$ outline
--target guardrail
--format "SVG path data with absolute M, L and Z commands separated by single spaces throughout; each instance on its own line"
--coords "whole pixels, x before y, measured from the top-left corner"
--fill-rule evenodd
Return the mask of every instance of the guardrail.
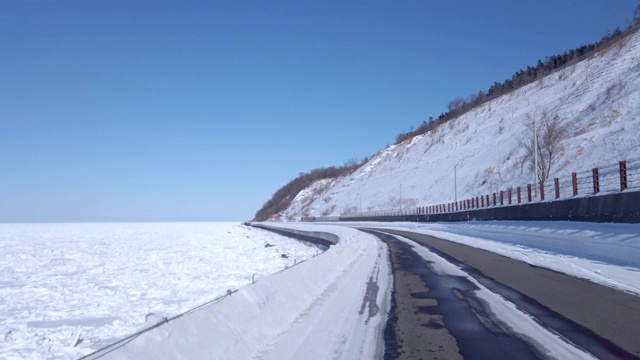
M 286 236 L 296 238 L 296 239 L 312 243 L 327 248 L 338 243 L 340 240 L 338 236 L 332 233 L 317 231 L 309 231 L 294 229 L 289 229 L 258 222 L 252 222 L 251 226 L 259 228 Z
M 591 169 L 591 171 L 573 172 L 570 178 L 561 179 L 555 178 L 549 181 L 539 183 L 537 187 L 530 184 L 498 191 L 493 193 L 480 195 L 463 200 L 416 207 L 408 209 L 390 209 L 342 214 L 339 219 L 346 220 L 354 218 L 442 214 L 523 204 L 597 195 L 635 190 L 640 190 L 640 159 L 618 161 L 617 165 Z

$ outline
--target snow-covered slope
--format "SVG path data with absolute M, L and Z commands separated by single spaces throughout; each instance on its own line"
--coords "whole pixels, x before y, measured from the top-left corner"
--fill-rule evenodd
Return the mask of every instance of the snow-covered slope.
M 557 116 L 569 130 L 562 143 L 564 149 L 556 165 L 552 168 L 550 177 L 568 177 L 571 172 L 616 164 L 620 160 L 640 158 L 639 134 L 640 130 L 640 33 L 636 32 L 605 50 L 595 54 L 588 59 L 551 75 L 502 97 L 482 105 L 433 131 L 381 151 L 366 164 L 349 176 L 313 185 L 313 189 L 304 190 L 280 218 L 295 220 L 304 215 L 324 216 L 363 211 L 413 207 L 454 201 L 454 166 L 457 171 L 457 200 L 523 185 L 534 181 L 528 166 L 523 165 L 524 150 L 519 143 L 526 131 L 525 123 L 530 119 L 542 120 L 543 114 L 551 118 Z

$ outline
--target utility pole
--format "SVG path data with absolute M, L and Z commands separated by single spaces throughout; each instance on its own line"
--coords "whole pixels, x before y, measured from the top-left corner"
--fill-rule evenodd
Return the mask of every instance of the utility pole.
M 534 127 L 534 191 L 535 196 L 537 199 L 538 179 L 538 143 L 537 126 L 535 118 L 533 123 Z

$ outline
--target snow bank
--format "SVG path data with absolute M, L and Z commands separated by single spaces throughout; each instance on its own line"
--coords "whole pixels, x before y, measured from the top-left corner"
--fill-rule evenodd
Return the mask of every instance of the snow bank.
M 385 247 L 373 237 L 352 229 L 332 226 L 288 225 L 282 227 L 333 233 L 339 236 L 340 242 L 318 256 L 241 289 L 221 301 L 180 317 L 142 334 L 125 344 L 107 349 L 89 358 L 126 359 L 191 359 L 196 358 L 241 359 L 259 358 L 268 359 L 297 358 L 371 358 L 381 354 L 382 334 L 389 302 L 390 276 Z

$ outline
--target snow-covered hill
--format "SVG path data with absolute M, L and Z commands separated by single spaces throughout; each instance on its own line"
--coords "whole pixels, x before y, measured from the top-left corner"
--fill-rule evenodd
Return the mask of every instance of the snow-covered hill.
M 533 174 L 523 160 L 525 152 L 519 141 L 526 135 L 526 122 L 533 119 L 537 121 L 558 116 L 562 124 L 567 126 L 567 135 L 562 141 L 563 150 L 557 163 L 551 170 L 551 177 L 568 177 L 572 171 L 588 170 L 594 167 L 614 165 L 619 161 L 640 158 L 639 136 L 640 130 L 640 31 L 579 63 L 566 68 L 504 96 L 484 104 L 432 131 L 381 151 L 362 167 L 347 177 L 322 181 L 301 192 L 279 219 L 296 220 L 305 215 L 322 216 L 333 216 L 352 212 L 414 207 L 454 201 L 454 166 L 457 174 L 457 200 L 533 183 Z

